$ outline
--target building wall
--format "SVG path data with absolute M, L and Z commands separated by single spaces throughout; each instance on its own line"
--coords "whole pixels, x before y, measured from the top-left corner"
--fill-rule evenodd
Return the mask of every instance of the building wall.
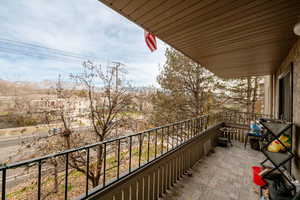
M 290 51 L 288 55 L 282 63 L 275 75 L 274 77 L 275 83 L 275 88 L 274 92 L 273 97 L 275 101 L 273 109 L 273 114 L 275 114 L 275 116 L 278 116 L 278 100 L 279 82 L 278 78 L 282 75 L 289 71 L 290 69 L 289 67 L 292 62 L 293 64 L 293 121 L 295 125 L 295 128 L 293 140 L 293 148 L 295 155 L 296 153 L 296 158 L 293 163 L 292 170 L 293 174 L 295 175 L 298 180 L 300 180 L 300 39 L 298 39 L 298 40 Z
M 272 114 L 272 94 L 273 96 L 272 91 L 272 77 L 270 74 L 269 76 L 265 76 L 264 79 L 264 110 L 264 114 Z

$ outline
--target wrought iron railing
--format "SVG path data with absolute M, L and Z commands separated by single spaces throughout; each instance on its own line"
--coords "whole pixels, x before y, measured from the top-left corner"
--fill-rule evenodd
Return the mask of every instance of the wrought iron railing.
M 29 166 L 34 166 L 36 171 L 30 171 L 30 175 L 28 179 L 36 181 L 30 189 L 35 191 L 33 198 L 38 200 L 48 198 L 43 195 L 42 185 L 48 180 L 44 180 L 43 176 L 50 168 L 48 162 L 49 160 L 58 158 L 63 162 L 62 166 L 59 166 L 59 176 L 64 178 L 63 191 L 59 194 L 64 197 L 59 199 L 70 199 L 69 191 L 70 179 L 72 172 L 77 170 L 71 164 L 73 157 L 79 154 L 84 161 L 77 165 L 82 169 L 80 177 L 84 183 L 80 190 L 83 195 L 80 199 L 85 199 L 104 189 L 110 185 L 118 181 L 122 178 L 131 174 L 142 167 L 155 160 L 180 147 L 200 135 L 210 126 L 220 122 L 248 125 L 251 120 L 255 120 L 261 117 L 268 117 L 268 116 L 257 114 L 228 111 L 226 112 L 206 115 L 196 118 L 174 123 L 159 127 L 135 134 L 125 136 L 72 149 L 38 158 L 7 165 L 1 166 L 0 171 L 2 173 L 1 188 L 1 200 L 9 199 L 10 194 L 7 190 L 7 183 L 9 171 L 17 169 L 23 169 Z M 90 171 L 95 166 L 96 150 L 100 148 L 102 152 L 100 175 L 96 190 L 91 187 L 89 176 Z
M 273 118 L 273 116 L 268 114 L 254 113 L 245 112 L 235 111 L 227 111 L 222 113 L 221 114 L 221 118 L 224 122 L 228 122 L 232 124 L 246 126 L 250 127 L 250 122 L 259 120 L 261 118 Z
M 247 133 L 248 133 L 250 129 L 250 125 L 251 121 L 257 121 L 261 118 L 268 118 L 272 119 L 273 115 L 257 113 L 253 113 L 234 111 L 227 111 L 222 113 L 220 117 L 223 122 L 225 123 L 224 126 L 223 132 L 224 136 L 230 138 L 232 141 L 245 142 Z
M 58 158 L 64 162 L 64 166 L 60 166 L 59 175 L 64 177 L 64 190 L 63 195 L 65 200 L 69 198 L 68 190 L 70 172 L 73 170 L 70 164 L 72 156 L 80 154 L 80 155 L 85 157 L 84 164 L 79 167 L 85 168 L 85 182 L 84 193 L 86 198 L 92 195 L 88 177 L 89 171 L 93 165 L 93 161 L 95 158 L 94 150 L 101 147 L 103 151 L 101 174 L 100 181 L 98 187 L 103 188 L 112 183 L 119 180 L 123 176 L 130 174 L 130 173 L 153 160 L 178 147 L 187 141 L 201 133 L 211 123 L 215 120 L 215 115 L 205 115 L 200 117 L 171 124 L 155 128 L 139 133 L 126 136 L 76 148 L 38 158 L 33 159 L 12 164 L 5 165 L 0 167 L 0 171 L 2 174 L 1 199 L 4 200 L 8 198 L 7 185 L 8 174 L 10 170 L 18 169 L 23 169 L 29 166 L 36 166 L 36 178 L 31 170 L 30 178 L 36 181 L 32 190 L 36 190 L 36 199 L 44 199 L 42 190 L 43 178 L 42 180 L 43 173 L 46 173 L 48 167 L 47 160 Z

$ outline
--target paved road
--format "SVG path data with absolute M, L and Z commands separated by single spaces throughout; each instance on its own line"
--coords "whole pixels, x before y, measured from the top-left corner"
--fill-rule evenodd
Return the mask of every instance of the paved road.
M 48 136 L 48 132 L 40 132 L 42 133 L 37 133 L 34 135 L 25 136 L 21 137 L 0 137 L 0 163 L 5 161 L 9 159 L 9 157 L 13 157 L 18 156 L 18 154 L 17 150 L 19 149 L 22 142 L 27 143 L 29 143 L 34 140 L 42 137 L 46 137 Z M 37 173 L 36 172 L 32 173 L 24 174 L 22 173 L 22 169 L 19 170 L 15 171 L 10 171 L 12 172 L 8 174 L 7 181 L 7 188 L 10 188 L 14 186 L 24 182 L 24 181 L 28 180 L 29 177 L 36 177 Z M 82 131 L 91 129 L 88 127 L 80 127 L 75 130 L 75 133 L 79 133 Z M 107 153 L 113 153 L 115 152 L 111 149 L 107 149 Z M 43 172 L 44 172 L 50 169 L 43 168 Z M 0 174 L 0 187 L 1 185 L 1 181 L 2 177 Z M 133 141 L 133 144 L 137 142 L 138 141 Z
M 39 133 L 35 133 L 34 135 L 30 135 L 21 137 L 10 137 L 4 136 L 0 137 L 0 163 L 6 162 L 6 161 L 11 159 L 9 158 L 17 158 L 18 156 L 18 150 L 19 150 L 22 143 L 25 144 L 29 144 L 33 141 L 43 137 L 47 137 L 49 133 L 45 132 L 41 132 Z M 87 127 L 80 127 L 82 128 L 77 128 L 75 132 L 78 133 L 81 131 L 86 130 L 89 128 Z
M 35 139 L 41 138 L 42 137 L 46 137 L 47 135 L 47 133 L 39 133 L 35 135 L 34 135 L 19 137 L 11 137 L 2 139 L 0 136 L 0 147 L 2 148 L 12 146 L 19 145 L 23 142 L 30 142 L 34 140 Z
M 38 132 L 33 135 L 24 136 L 10 137 L 0 137 L 0 148 L 2 148 L 16 145 L 20 145 L 22 143 L 27 143 L 35 140 L 36 139 L 46 137 L 48 136 L 48 132 Z M 80 131 L 84 131 L 89 129 L 89 127 L 80 127 L 75 129 L 75 133 L 79 133 Z
M 13 188 L 15 186 L 23 183 L 29 179 L 37 178 L 38 173 L 37 170 L 32 170 L 28 172 L 23 170 L 26 168 L 17 168 L 19 169 L 9 170 L 7 171 L 6 186 L 7 189 Z M 44 176 L 46 172 L 54 168 L 45 164 L 44 163 L 42 170 L 42 176 Z M 112 148 L 111 146 L 108 150 L 107 148 L 107 154 L 113 155 L 115 153 Z M 96 158 L 96 152 L 91 152 L 90 156 L 94 158 L 95 156 Z M 1 174 L 0 177 L 0 187 L 1 189 L 2 178 Z M 59 172 L 63 172 L 65 170 L 63 169 L 59 169 Z M 0 147 L 0 151 L 1 153 L 1 149 Z

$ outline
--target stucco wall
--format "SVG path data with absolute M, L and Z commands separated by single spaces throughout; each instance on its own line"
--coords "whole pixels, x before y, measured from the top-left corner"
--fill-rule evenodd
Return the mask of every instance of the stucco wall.
M 293 122 L 294 122 L 296 126 L 296 130 L 294 132 L 294 136 L 293 140 L 294 146 L 294 153 L 298 156 L 294 160 L 292 168 L 294 169 L 292 171 L 298 180 L 300 180 L 300 39 L 298 39 L 298 40 L 290 51 L 288 55 L 283 62 L 279 68 L 275 76 L 276 84 L 276 88 L 274 92 L 275 102 L 274 106 L 275 113 L 274 113 L 277 117 L 278 111 L 278 87 L 279 83 L 278 79 L 282 74 L 286 73 L 289 69 L 290 64 L 293 63 Z

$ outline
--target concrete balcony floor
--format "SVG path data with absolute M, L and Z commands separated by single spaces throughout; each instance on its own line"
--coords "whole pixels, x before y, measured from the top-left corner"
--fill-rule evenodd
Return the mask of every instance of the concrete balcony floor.
M 251 166 L 258 165 L 265 158 L 261 152 L 252 150 L 248 144 L 246 150 L 241 143 L 236 143 L 231 147 L 216 147 L 213 153 L 203 159 L 196 164 L 191 171 L 192 176 L 186 176 L 176 183 L 172 189 L 165 195 L 164 200 L 242 200 L 254 200 L 259 198 L 259 188 L 252 183 L 252 171 Z

